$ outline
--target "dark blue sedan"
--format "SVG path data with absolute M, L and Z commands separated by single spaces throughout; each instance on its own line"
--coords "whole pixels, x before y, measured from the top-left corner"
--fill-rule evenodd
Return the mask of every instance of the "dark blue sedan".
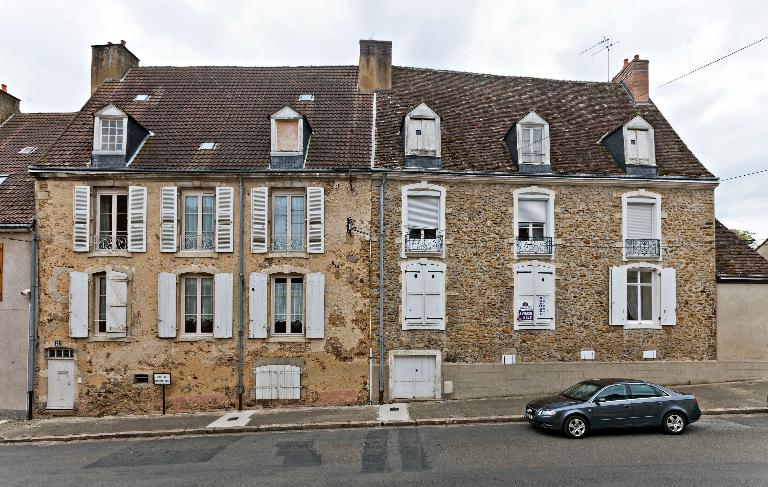
M 529 402 L 525 409 L 525 417 L 528 422 L 545 429 L 560 431 L 572 438 L 582 438 L 591 430 L 614 428 L 652 426 L 660 427 L 669 434 L 682 434 L 688 424 L 695 422 L 700 418 L 701 412 L 694 395 L 677 392 L 665 387 L 638 380 L 622 379 L 596 379 L 581 382 L 558 394 Z

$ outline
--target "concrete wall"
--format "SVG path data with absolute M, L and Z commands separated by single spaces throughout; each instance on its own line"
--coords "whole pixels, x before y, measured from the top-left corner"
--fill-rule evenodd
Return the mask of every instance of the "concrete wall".
M 28 232 L 2 232 L 0 236 L 0 242 L 3 246 L 2 299 L 0 303 L 0 392 L 0 418 L 7 417 L 21 418 L 25 416 L 27 407 L 27 375 L 29 299 L 20 293 L 30 287 L 30 237 Z
M 718 359 L 723 360 L 768 360 L 768 283 L 724 283 L 717 283 L 717 322 L 718 332 L 717 337 Z

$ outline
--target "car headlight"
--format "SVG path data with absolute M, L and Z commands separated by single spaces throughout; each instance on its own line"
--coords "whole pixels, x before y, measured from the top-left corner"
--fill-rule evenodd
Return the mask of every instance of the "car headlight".
M 538 415 L 541 416 L 550 417 L 556 415 L 556 411 L 547 409 L 543 409 L 538 412 Z

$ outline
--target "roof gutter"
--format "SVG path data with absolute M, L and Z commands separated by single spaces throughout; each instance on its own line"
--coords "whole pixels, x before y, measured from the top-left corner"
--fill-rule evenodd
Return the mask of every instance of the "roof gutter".
M 734 274 L 717 274 L 715 279 L 719 282 L 763 282 L 768 283 L 768 275 L 760 274 L 746 274 L 742 275 Z

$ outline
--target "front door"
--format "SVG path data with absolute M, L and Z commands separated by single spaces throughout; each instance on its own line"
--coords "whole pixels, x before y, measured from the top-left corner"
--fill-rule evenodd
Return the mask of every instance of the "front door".
M 412 356 L 408 355 L 394 357 L 394 382 L 393 399 L 435 398 L 436 377 L 435 375 L 436 357 L 429 355 L 416 355 Z
M 74 360 L 70 359 L 48 359 L 48 392 L 47 409 L 73 409 L 74 405 Z
M 596 428 L 629 426 L 632 421 L 632 405 L 628 395 L 627 389 L 624 383 L 607 387 L 595 398 L 596 405 L 592 410 L 592 426 Z

